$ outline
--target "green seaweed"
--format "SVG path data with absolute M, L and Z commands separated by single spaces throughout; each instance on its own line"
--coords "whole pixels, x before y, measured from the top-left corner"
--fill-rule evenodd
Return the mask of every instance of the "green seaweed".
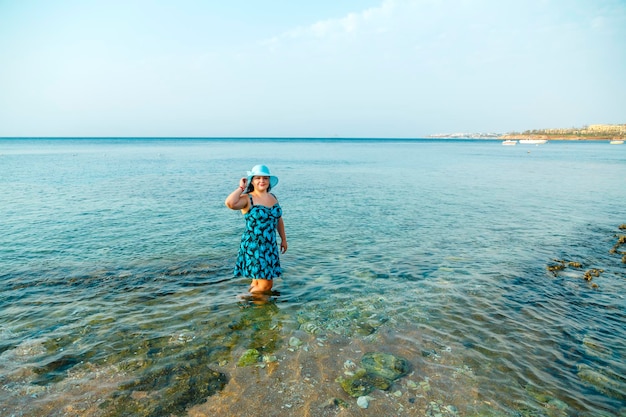
M 172 414 L 177 415 L 183 415 L 189 407 L 202 403 L 210 396 L 223 389 L 227 382 L 227 376 L 212 369 L 206 364 L 198 360 L 186 363 L 172 364 L 147 373 L 141 378 L 121 386 L 119 391 L 101 405 L 106 411 L 104 417 L 158 417 Z M 142 392 L 146 395 L 133 395 L 138 392 Z
M 256 349 L 247 349 L 242 355 L 239 359 L 237 363 L 238 368 L 239 367 L 243 367 L 252 365 L 258 363 L 260 358 L 260 352 Z

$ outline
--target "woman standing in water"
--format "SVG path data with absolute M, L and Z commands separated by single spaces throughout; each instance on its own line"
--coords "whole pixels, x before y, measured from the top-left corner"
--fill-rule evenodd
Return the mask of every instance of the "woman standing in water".
M 242 210 L 246 223 L 246 227 L 242 236 L 239 253 L 233 275 L 246 277 L 252 279 L 250 293 L 260 293 L 272 291 L 273 279 L 281 275 L 279 252 L 276 236 L 276 230 L 280 236 L 280 252 L 284 254 L 287 250 L 287 242 L 281 208 L 274 194 L 269 191 L 278 184 L 278 178 L 270 174 L 269 168 L 264 165 L 256 165 L 248 172 L 248 176 L 240 179 L 238 188 L 226 198 L 225 205 L 232 210 Z

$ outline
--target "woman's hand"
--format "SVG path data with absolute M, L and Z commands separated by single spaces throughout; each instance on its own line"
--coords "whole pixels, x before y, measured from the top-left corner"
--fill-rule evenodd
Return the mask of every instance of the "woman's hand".
M 285 232 L 285 228 L 284 223 L 282 216 L 278 219 L 277 228 L 277 230 L 280 237 L 281 242 L 280 247 L 281 253 L 285 253 L 286 252 L 288 247 L 287 240 Z

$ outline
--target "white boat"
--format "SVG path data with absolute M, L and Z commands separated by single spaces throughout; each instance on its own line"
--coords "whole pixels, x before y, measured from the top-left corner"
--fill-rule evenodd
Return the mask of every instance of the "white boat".
M 502 143 L 502 145 L 511 146 L 518 144 L 516 140 L 504 140 Z
M 610 143 L 612 145 L 619 145 L 624 144 L 624 140 L 611 140 Z
M 543 144 L 547 143 L 547 140 L 543 139 L 520 139 L 519 142 L 521 144 Z

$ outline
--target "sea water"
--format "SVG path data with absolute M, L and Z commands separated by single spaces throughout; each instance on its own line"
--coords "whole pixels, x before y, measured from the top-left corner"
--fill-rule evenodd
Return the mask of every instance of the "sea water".
M 1 139 L 0 144 L 0 415 L 289 415 L 422 415 L 567 416 L 626 415 L 626 245 L 619 244 L 626 218 L 626 147 L 600 142 L 550 142 L 544 145 L 502 146 L 499 141 L 461 140 L 183 139 Z M 283 276 L 275 280 L 275 292 L 268 300 L 245 299 L 248 281 L 231 276 L 244 223 L 241 213 L 227 209 L 223 203 L 252 165 L 265 163 L 280 180 L 274 191 L 282 207 L 290 250 L 282 256 Z M 380 351 L 407 359 L 412 370 L 388 390 L 369 393 L 370 407 L 362 410 L 340 387 L 336 379 L 348 375 L 366 351 Z M 260 354 L 253 365 L 238 366 L 239 359 L 253 348 Z

